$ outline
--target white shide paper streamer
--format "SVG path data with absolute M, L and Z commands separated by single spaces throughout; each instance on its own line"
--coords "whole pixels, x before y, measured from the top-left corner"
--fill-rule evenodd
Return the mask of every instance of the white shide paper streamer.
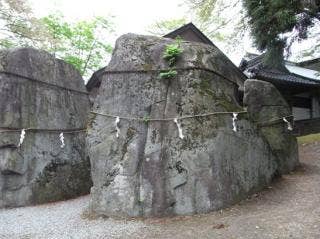
M 233 113 L 233 119 L 232 117 L 233 123 L 233 131 L 236 132 L 237 132 L 237 127 L 236 122 L 238 114 L 239 113 Z
M 21 131 L 20 138 L 18 146 L 19 148 L 21 146 L 24 140 L 25 136 L 26 132 L 25 134 L 25 129 L 22 129 Z
M 116 137 L 118 138 L 120 134 L 120 130 L 119 125 L 120 120 L 119 116 L 117 116 L 115 121 L 116 133 Z
M 177 118 L 173 118 L 175 119 L 173 120 L 177 127 L 178 128 L 179 136 L 180 139 L 183 139 L 184 137 L 181 126 L 181 124 L 179 123 Z
M 290 122 L 284 117 L 283 116 L 283 121 L 287 123 L 288 129 L 288 130 L 292 131 L 293 129 L 293 128 Z
M 64 138 L 63 132 L 59 134 L 59 138 L 61 143 L 61 146 L 59 147 L 64 148 L 65 147 Z

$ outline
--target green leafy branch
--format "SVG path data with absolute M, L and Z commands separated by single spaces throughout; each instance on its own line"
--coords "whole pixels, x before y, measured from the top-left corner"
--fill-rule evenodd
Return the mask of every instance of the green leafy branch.
M 177 59 L 181 54 L 183 51 L 183 50 L 180 45 L 181 45 L 181 39 L 179 38 L 180 39 L 176 39 L 176 42 L 172 44 L 167 45 L 164 51 L 163 58 L 164 59 L 167 61 L 170 67 L 171 68 L 167 71 L 164 71 L 159 74 L 159 77 L 162 79 L 169 79 L 174 77 L 177 75 L 177 71 L 173 69 L 173 68 L 177 61 Z
M 183 51 L 180 47 L 180 40 L 177 40 L 177 42 L 172 44 L 167 45 L 164 52 L 163 58 L 168 61 L 169 65 L 169 66 L 173 66 L 175 64 L 178 57 L 182 52 Z

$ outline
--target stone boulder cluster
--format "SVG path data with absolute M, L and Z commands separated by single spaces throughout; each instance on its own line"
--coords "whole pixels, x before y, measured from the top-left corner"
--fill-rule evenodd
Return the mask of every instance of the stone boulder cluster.
M 289 106 L 274 86 L 267 82 L 255 80 L 245 80 L 241 72 L 216 47 L 194 42 L 179 42 L 180 53 L 173 67 L 163 56 L 168 45 L 175 44 L 174 40 L 156 37 L 127 34 L 118 39 L 110 62 L 101 76 L 101 84 L 90 115 L 89 101 L 82 78 L 74 68 L 44 52 L 28 49 L 21 49 L 0 52 L 0 203 L 0 207 L 20 206 L 64 199 L 87 193 L 91 187 L 90 210 L 91 214 L 115 217 L 154 217 L 203 213 L 229 206 L 264 188 L 275 176 L 290 172 L 298 165 L 297 143 L 290 130 L 292 118 Z M 21 146 L 17 145 L 21 136 L 20 129 L 37 129 L 26 131 L 25 138 Z M 169 77 L 160 77 L 163 72 L 175 72 Z M 64 146 L 58 133 L 64 129 Z

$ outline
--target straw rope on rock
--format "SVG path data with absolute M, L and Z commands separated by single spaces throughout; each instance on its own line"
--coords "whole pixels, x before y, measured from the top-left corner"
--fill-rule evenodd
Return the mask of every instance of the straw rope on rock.
M 260 132 L 267 141 L 270 146 L 271 150 L 277 158 L 277 169 L 280 174 L 288 173 L 294 169 L 298 164 L 298 149 L 296 139 L 291 133 L 292 129 L 293 117 L 281 117 L 281 115 L 289 115 L 292 113 L 288 104 L 281 94 L 271 83 L 258 80 L 247 80 L 245 83 L 245 89 L 244 102 L 248 107 L 248 111 L 250 119 L 256 122 L 263 127 L 260 128 Z M 285 124 L 285 128 L 283 124 L 272 124 L 272 119 L 276 119 Z
M 82 78 L 76 69 L 63 61 L 56 59 L 48 53 L 29 48 L 16 49 L 0 51 L 0 134 L 0 207 L 6 207 L 21 206 L 65 199 L 88 193 L 91 186 L 90 171 L 90 163 L 85 154 L 85 133 L 52 132 L 56 129 L 64 129 L 83 130 L 86 126 L 89 109 L 89 101 Z
M 181 69 L 187 68 L 192 70 L 169 71 L 160 79 L 157 70 L 171 67 L 163 56 L 167 46 L 176 42 L 168 39 L 130 34 L 125 34 L 117 40 L 114 53 L 103 77 L 99 92 L 94 103 L 93 111 L 102 114 L 95 114 L 87 136 L 88 151 L 91 161 L 93 184 L 91 191 L 90 210 L 94 214 L 118 217 L 139 216 L 147 217 L 152 216 L 179 215 L 202 213 L 225 207 L 244 198 L 267 185 L 279 170 L 279 155 L 272 151 L 267 138 L 263 137 L 257 123 L 244 114 L 223 114 L 212 117 L 191 117 L 186 120 L 178 120 L 182 116 L 187 115 L 191 116 L 205 114 L 209 112 L 244 112 L 239 103 L 239 89 L 243 89 L 243 77 L 233 64 L 215 47 L 197 43 L 181 42 L 182 54 L 177 57 L 174 67 Z M 121 120 L 121 116 L 135 117 L 149 119 L 160 119 L 160 121 Z M 285 112 L 276 118 L 292 115 Z M 105 117 L 103 113 L 120 118 Z M 287 127 L 284 121 L 280 127 Z M 172 119 L 167 121 L 161 119 Z

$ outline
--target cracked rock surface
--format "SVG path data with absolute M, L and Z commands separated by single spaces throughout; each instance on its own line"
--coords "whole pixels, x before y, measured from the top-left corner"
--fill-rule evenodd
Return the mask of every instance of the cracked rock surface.
M 89 102 L 88 95 L 80 92 L 85 92 L 85 87 L 81 76 L 75 68 L 45 52 L 29 48 L 21 48 L 17 49 L 0 51 L 0 127 L 6 128 L 65 129 L 85 128 L 89 110 Z M 90 163 L 85 154 L 85 133 L 64 134 L 65 147 L 61 148 L 59 137 L 60 132 L 34 131 L 26 131 L 25 139 L 21 146 L 17 148 L 21 132 L 16 132 L 1 132 L 0 137 L 0 207 L 13 207 L 55 201 L 69 198 L 88 193 L 91 186 L 90 171 Z M 61 87 L 75 90 L 70 91 Z
M 173 121 L 156 121 L 144 122 L 133 120 L 121 119 L 119 124 L 120 136 L 116 138 L 115 118 L 96 115 L 89 130 L 87 141 L 92 170 L 93 186 L 91 190 L 90 210 L 94 214 L 119 217 L 182 215 L 202 213 L 225 207 L 242 199 L 266 186 L 279 170 L 278 155 L 273 152 L 268 141 L 247 114 L 239 114 L 237 122 L 238 132 L 233 131 L 232 113 L 220 115 L 185 119 L 180 121 L 184 136 L 183 140 L 179 138 L 177 126 Z M 111 61 L 103 77 L 99 92 L 94 104 L 94 111 L 124 117 L 172 118 L 181 116 L 203 114 L 213 112 L 236 112 L 245 110 L 239 105 L 238 88 L 243 89 L 243 77 L 233 64 L 215 47 L 197 43 L 181 42 L 183 52 L 177 61 L 177 67 L 187 69 L 178 71 L 177 76 L 171 79 L 159 79 L 157 70 L 168 68 L 167 63 L 162 57 L 165 46 L 173 42 L 172 40 L 155 37 L 127 34 L 118 38 Z
M 277 159 L 277 169 L 279 174 L 289 173 L 291 171 L 298 165 L 298 149 L 296 141 L 296 137 L 293 136 L 288 128 L 293 127 L 293 121 L 291 109 L 285 99 L 281 95 L 281 94 L 271 83 L 263 81 L 250 79 L 245 81 L 244 87 L 245 89 L 244 104 L 248 106 L 248 110 L 249 118 L 261 126 L 259 129 L 262 135 L 270 146 L 271 150 Z M 289 123 L 289 125 L 282 120 L 284 116 Z

